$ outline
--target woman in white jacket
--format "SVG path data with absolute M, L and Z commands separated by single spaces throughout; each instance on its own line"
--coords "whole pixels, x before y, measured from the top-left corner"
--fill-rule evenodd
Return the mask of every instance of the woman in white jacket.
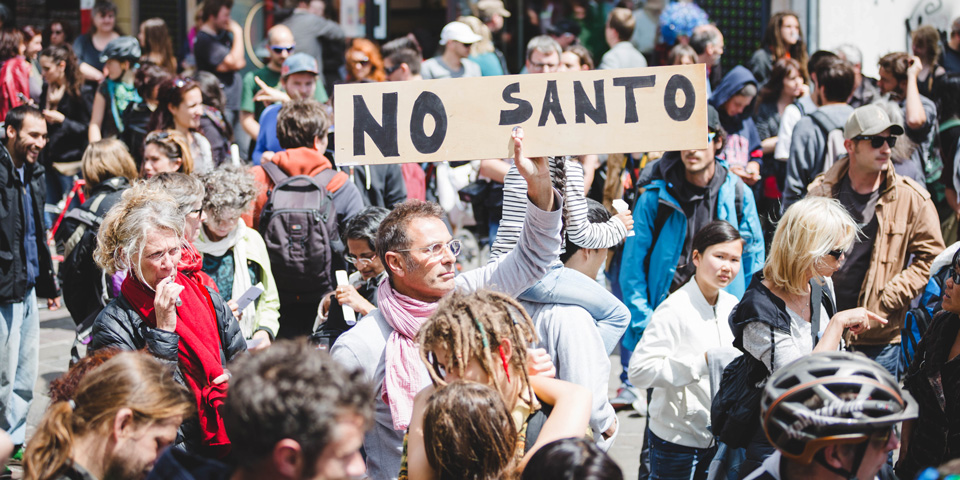
M 654 480 L 667 479 L 706 479 L 707 468 L 714 454 L 713 437 L 709 430 L 711 394 L 706 352 L 711 349 L 730 346 L 734 338 L 728 323 L 729 315 L 738 302 L 737 298 L 723 290 L 739 273 L 743 242 L 737 229 L 726 221 L 713 221 L 694 235 L 692 260 L 696 268 L 695 276 L 666 299 L 655 311 L 629 363 L 628 374 L 631 382 L 640 389 L 653 388 L 653 394 L 649 409 L 650 478 Z

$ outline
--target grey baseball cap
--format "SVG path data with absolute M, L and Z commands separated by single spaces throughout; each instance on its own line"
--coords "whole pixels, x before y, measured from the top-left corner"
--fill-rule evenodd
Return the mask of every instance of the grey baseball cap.
M 847 120 L 843 130 L 844 138 L 849 139 L 863 135 L 876 135 L 890 128 L 892 135 L 902 135 L 904 131 L 903 127 L 899 124 L 892 121 L 884 109 L 876 105 L 863 105 L 854 110 Z

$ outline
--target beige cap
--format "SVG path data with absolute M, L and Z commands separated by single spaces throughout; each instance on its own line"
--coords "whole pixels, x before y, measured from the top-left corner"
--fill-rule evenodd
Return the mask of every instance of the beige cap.
M 899 124 L 892 122 L 885 110 L 879 106 L 870 104 L 862 106 L 854 110 L 848 118 L 843 131 L 845 139 L 852 139 L 857 136 L 866 135 L 876 135 L 890 128 L 892 135 L 902 135 L 904 131 L 903 127 Z
M 495 14 L 499 14 L 503 17 L 510 17 L 511 14 L 505 7 L 502 0 L 481 0 L 476 4 L 476 8 L 480 17 L 489 18 Z

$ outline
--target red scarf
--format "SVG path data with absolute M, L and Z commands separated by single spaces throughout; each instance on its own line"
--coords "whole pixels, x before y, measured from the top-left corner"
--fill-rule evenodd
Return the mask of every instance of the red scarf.
M 208 291 L 200 285 L 179 271 L 174 282 L 185 287 L 179 296 L 183 304 L 177 308 L 177 323 L 175 331 L 179 336 L 178 352 L 179 368 L 195 400 L 198 413 L 203 445 L 210 448 L 213 454 L 220 458 L 229 453 L 230 443 L 219 412 L 227 393 L 228 382 L 212 385 L 213 380 L 225 372 L 221 363 L 219 331 L 213 303 Z M 121 293 L 138 312 L 142 319 L 151 327 L 156 328 L 156 315 L 154 307 L 155 291 L 147 287 L 132 274 L 128 274 L 121 287 Z
M 182 273 L 202 286 L 210 287 L 219 294 L 219 290 L 214 281 L 208 274 L 202 271 L 203 261 L 203 256 L 195 247 L 192 243 L 186 242 L 181 246 L 181 259 L 176 270 Z

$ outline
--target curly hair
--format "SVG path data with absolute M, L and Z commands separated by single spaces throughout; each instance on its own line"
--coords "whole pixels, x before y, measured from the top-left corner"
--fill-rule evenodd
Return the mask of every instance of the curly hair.
M 471 358 L 475 358 L 489 377 L 492 386 L 506 399 L 510 395 L 504 385 L 495 381 L 495 372 L 504 370 L 504 359 L 494 354 L 503 339 L 508 339 L 513 347 L 509 365 L 521 387 L 520 394 L 522 399 L 532 404 L 536 402 L 527 371 L 525 346 L 537 341 L 536 331 L 531 318 L 517 301 L 502 293 L 484 290 L 469 293 L 462 293 L 455 291 L 441 300 L 435 313 L 422 325 L 417 337 L 422 361 L 427 365 L 434 385 L 446 385 L 442 371 L 433 353 L 446 348 L 451 357 L 445 368 L 457 372 L 462 378 L 465 369 Z
M 517 446 L 518 432 L 508 410 L 499 393 L 488 386 L 473 382 L 456 381 L 433 392 L 425 410 L 423 423 L 425 451 L 428 462 L 436 472 L 439 480 L 463 479 L 468 480 L 497 480 L 516 478 L 514 456 Z
M 218 219 L 231 212 L 244 213 L 249 209 L 261 190 L 261 186 L 247 169 L 237 166 L 225 165 L 198 176 L 205 190 L 203 202 L 204 208 L 208 215 L 214 219 Z

